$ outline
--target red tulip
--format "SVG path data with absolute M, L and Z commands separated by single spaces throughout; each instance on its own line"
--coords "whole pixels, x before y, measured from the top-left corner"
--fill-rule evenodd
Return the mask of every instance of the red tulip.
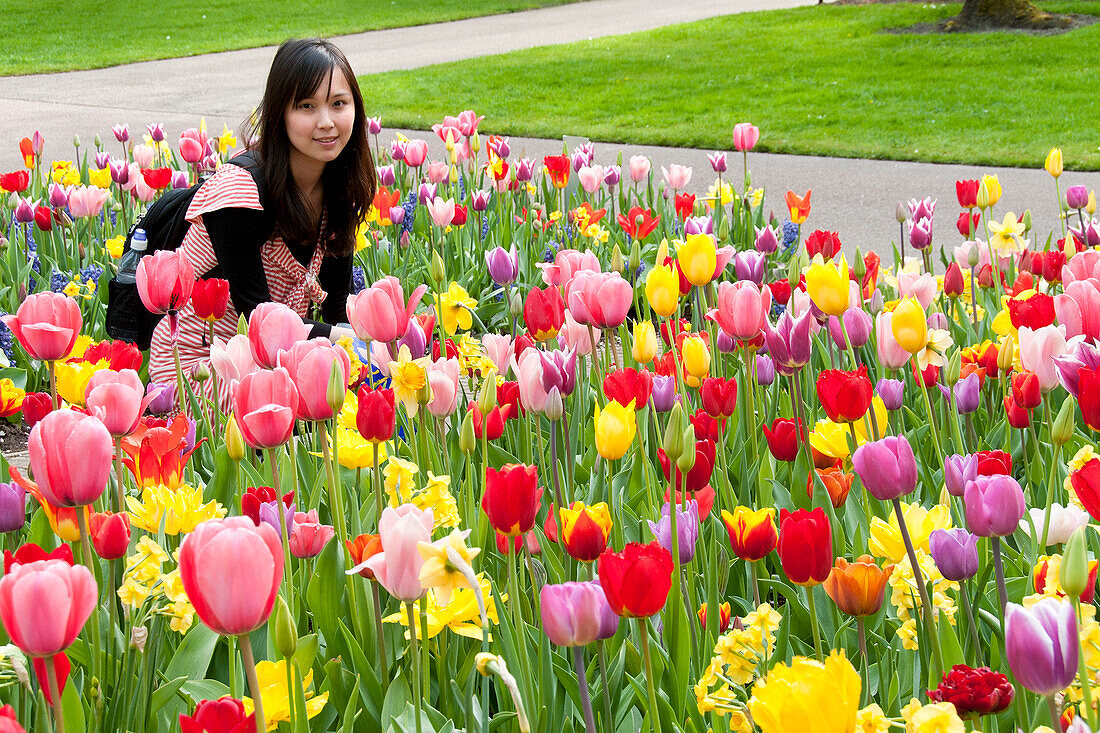
M 486 484 L 481 505 L 491 525 L 496 531 L 509 537 L 513 537 L 526 533 L 534 527 L 536 514 L 540 506 L 543 489 L 538 486 L 537 468 L 533 465 L 517 464 L 506 464 L 499 470 L 487 467 L 486 476 Z
M 518 381 L 505 381 L 497 385 L 497 403 L 502 407 L 509 407 L 508 415 L 507 419 L 515 419 L 526 413 L 520 400 L 520 391 Z
M 133 344 L 127 342 L 115 340 L 94 342 L 85 350 L 79 360 L 88 363 L 96 363 L 100 361 L 106 361 L 108 370 L 119 371 L 130 369 L 137 371 L 141 370 L 143 361 L 142 352 Z
M 297 342 L 308 338 L 310 329 L 297 313 L 284 304 L 273 302 L 265 302 L 258 305 L 252 312 L 248 320 L 248 338 L 254 360 L 261 368 L 270 369 L 277 366 L 279 351 L 288 350 Z
M 8 550 L 4 550 L 4 558 L 3 569 L 5 575 L 10 572 L 14 564 L 29 564 L 35 562 L 49 560 L 63 560 L 72 566 L 73 562 L 72 548 L 67 544 L 63 543 L 56 549 L 48 553 L 36 543 L 24 543 L 14 553 Z
M 963 275 L 960 267 L 957 262 L 952 262 L 945 273 L 943 286 L 944 294 L 950 297 L 958 297 L 963 294 L 965 286 Z
M 255 525 L 246 517 L 230 517 L 225 519 L 204 522 L 185 538 L 179 550 L 179 569 L 183 587 L 200 620 L 216 633 L 234 636 L 251 632 L 266 622 L 272 610 L 282 579 L 284 558 L 282 546 L 277 532 L 268 524 Z
M 153 254 L 143 257 L 138 266 L 136 274 L 138 293 L 147 310 L 153 313 L 164 314 L 181 309 L 189 300 L 195 281 L 195 274 L 190 260 L 185 253 L 179 250 L 159 250 Z
M 719 607 L 719 633 L 724 634 L 729 628 L 731 624 L 731 607 L 729 602 L 722 602 Z M 703 628 L 706 629 L 707 613 L 707 603 L 703 601 L 697 612 L 698 617 Z
M 503 409 L 499 406 L 495 406 L 486 418 L 483 418 L 475 400 L 470 401 L 467 409 L 471 413 L 475 437 L 480 441 L 482 437 L 482 426 L 485 425 L 486 439 L 492 441 L 499 439 L 503 433 L 506 420 L 510 412 L 510 406 L 506 405 Z
M 26 190 L 29 185 L 29 173 L 23 170 L 13 172 L 0 175 L 0 188 L 9 193 L 20 193 Z
M 1100 368 L 1092 369 L 1082 367 L 1078 371 L 1079 408 L 1086 425 L 1094 430 L 1100 430 Z
M 559 189 L 564 188 L 567 184 L 570 175 L 571 167 L 569 157 L 565 155 L 557 156 L 544 156 L 543 161 L 544 165 L 553 185 Z
M 700 390 L 700 395 L 703 408 L 710 416 L 717 418 L 728 418 L 736 412 L 737 390 L 737 383 L 735 379 L 726 379 L 714 377 L 703 379 Z
M 673 561 L 670 553 L 655 541 L 649 544 L 629 543 L 620 554 L 607 550 L 599 557 L 597 569 L 600 584 L 613 611 L 621 617 L 649 617 L 658 613 L 664 608 L 672 581 Z
M 53 224 L 53 214 L 49 208 L 45 206 L 40 205 L 34 208 L 34 220 L 37 227 L 43 231 L 51 231 Z
M 1035 293 L 1026 298 L 1009 298 L 1007 305 L 1013 327 L 1017 329 L 1026 327 L 1036 330 L 1055 323 L 1055 313 L 1054 298 L 1048 294 L 1040 293 Z
M 837 233 L 818 230 L 808 235 L 804 243 L 807 254 L 811 259 L 816 255 L 820 253 L 825 260 L 831 259 L 838 254 L 842 246 Z
M 978 476 L 998 475 L 996 474 L 1008 475 L 1012 475 L 1012 458 L 1010 454 L 1000 450 L 993 450 L 989 451 L 980 451 L 976 454 L 978 462 L 977 469 Z
M 118 372 L 105 369 L 93 374 L 85 390 L 85 402 L 89 412 L 102 422 L 107 428 L 112 437 L 118 438 L 133 433 L 137 428 L 141 417 L 149 403 L 153 400 L 154 395 L 147 395 L 138 373 L 130 368 Z
M 362 534 L 344 543 L 354 566 L 359 568 L 358 574 L 369 580 L 375 579 L 374 571 L 365 565 L 365 561 L 371 557 L 383 551 L 380 534 Z
M 977 207 L 977 196 L 980 186 L 980 181 L 975 179 L 963 180 L 956 181 L 956 190 L 959 207 L 971 209 Z
M 169 167 L 160 167 L 162 168 L 150 169 L 144 168 L 140 170 L 143 178 L 148 186 L 153 189 L 158 189 L 165 188 L 171 183 L 172 169 Z
M 533 555 L 537 555 L 541 553 L 541 548 L 535 531 L 529 531 L 526 535 L 520 536 L 510 537 L 499 532 L 494 532 L 496 546 L 499 553 L 505 555 L 516 553 L 520 553 L 524 546 Z
M 1092 458 L 1080 468 L 1070 472 L 1069 478 L 1074 493 L 1084 507 L 1095 520 L 1100 519 L 1100 459 Z
M 451 224 L 455 226 L 463 226 L 467 221 L 468 215 L 466 206 L 456 205 L 452 217 Z
M 719 430 L 720 426 L 719 421 L 705 412 L 701 407 L 689 418 L 697 440 L 709 439 L 715 443 L 719 442 L 720 438 Z
M 234 413 L 237 423 L 246 442 L 254 448 L 263 449 L 281 445 L 289 441 L 292 433 L 299 400 L 298 392 L 287 370 L 281 367 L 257 372 L 245 376 L 237 386 L 233 401 Z
M 776 460 L 790 462 L 795 461 L 799 450 L 801 437 L 805 430 L 800 429 L 796 431 L 796 422 L 801 429 L 801 422 L 794 418 L 775 418 L 772 422 L 770 429 L 766 424 L 762 424 L 761 428 L 764 433 L 770 451 Z
M 215 278 L 196 280 L 191 293 L 191 303 L 196 315 L 211 324 L 223 318 L 228 308 L 229 298 L 229 282 L 223 279 Z
M 392 389 L 374 389 L 367 385 L 363 385 L 357 393 L 357 405 L 356 424 L 360 433 L 365 440 L 375 443 L 385 442 L 392 438 L 395 430 L 396 417 L 394 393 Z
M 1027 429 L 1030 425 L 1030 412 L 1018 404 L 1012 395 L 1007 395 L 1003 398 L 1003 402 L 1008 422 L 1011 427 L 1020 430 Z
M 0 707 L 0 733 L 26 733 L 24 728 L 20 725 L 17 719 L 13 708 L 9 703 Z M 51 699 L 48 703 L 53 704 Z
M 82 565 L 74 566 L 62 560 L 47 560 L 23 564 L 16 563 L 0 580 L 0 618 L 12 642 L 27 655 L 35 657 L 51 656 L 69 647 L 73 643 L 96 606 L 98 594 L 97 585 L 90 571 Z
M 867 374 L 867 365 L 862 365 L 857 371 L 827 370 L 821 372 L 816 382 L 818 397 L 829 419 L 835 422 L 853 422 L 863 417 L 871 404 L 873 389 Z
M 180 714 L 179 718 L 181 733 L 250 733 L 255 730 L 255 713 L 246 716 L 243 702 L 227 696 L 223 696 L 217 700 L 204 700 L 199 702 L 191 716 Z
M 93 547 L 99 557 L 105 560 L 116 560 L 125 556 L 129 545 L 131 534 L 131 528 L 129 516 L 125 511 L 118 513 L 93 513 L 89 520 L 89 533 L 91 537 Z
M 74 299 L 59 293 L 43 292 L 30 295 L 21 303 L 15 315 L 2 316 L 3 323 L 8 327 L 24 349 L 32 358 L 42 361 L 55 361 L 69 355 L 80 333 L 83 323 L 79 307 Z
M 636 409 L 643 407 L 648 403 L 652 387 L 652 374 L 645 369 L 639 370 L 632 368 L 621 368 L 610 373 L 604 378 L 603 385 L 604 394 L 607 398 L 624 406 L 628 406 L 632 400 Z
M 710 438 L 695 441 L 695 461 L 688 473 L 685 481 L 679 468 L 675 468 L 675 486 L 678 491 L 686 490 L 690 492 L 696 492 L 709 485 L 716 459 L 716 445 Z M 663 448 L 658 449 L 658 455 L 666 481 L 670 481 L 672 466 Z
M 22 405 L 23 417 L 29 427 L 32 428 L 42 419 L 54 409 L 54 404 L 52 396 L 47 393 L 27 393 L 24 397 Z
M 741 559 L 754 562 L 762 559 L 777 547 L 778 535 L 774 520 L 774 509 L 767 508 L 754 511 L 748 507 L 737 506 L 732 513 L 723 509 L 721 518 L 727 530 L 733 552 Z
M 94 417 L 71 410 L 55 410 L 34 426 L 29 437 L 28 446 L 30 468 L 41 492 L 50 503 L 59 507 L 77 507 L 93 503 L 105 490 L 111 472 L 113 445 L 108 429 Z
M 632 239 L 643 241 L 660 223 L 660 215 L 654 216 L 650 210 L 639 206 L 635 206 L 629 209 L 625 215 L 621 213 L 617 215 L 617 220 L 622 230 Z
M 565 317 L 565 302 L 558 288 L 551 286 L 544 289 L 534 288 L 528 293 L 524 306 L 524 319 L 526 326 L 536 341 L 542 341 L 555 337 L 564 323 Z
M 965 212 L 959 214 L 956 224 L 957 229 L 962 236 L 969 240 L 977 230 L 977 226 L 980 220 L 980 214 L 969 214 Z
M 929 699 L 935 702 L 944 702 L 953 704 L 957 715 L 964 717 L 982 716 L 999 713 L 1008 708 L 1014 698 L 1014 688 L 1005 675 L 991 670 L 987 667 L 972 668 L 962 664 L 955 664 L 949 672 L 945 672 L 938 687 L 928 691 Z
M 1034 372 L 1026 370 L 1012 375 L 1012 396 L 1015 402 L 1019 407 L 1030 410 L 1040 406 L 1042 399 L 1041 387 L 1038 377 Z
M 341 347 L 330 344 L 327 339 L 320 337 L 306 341 L 299 341 L 287 350 L 278 352 L 278 365 L 287 370 L 293 383 L 297 388 L 299 398 L 296 413 L 298 420 L 319 421 L 332 419 L 336 414 L 328 398 L 330 380 L 335 363 L 340 370 L 339 385 L 341 395 L 346 388 L 351 367 L 347 352 Z
M 163 485 L 173 490 L 182 485 L 184 469 L 189 458 L 205 438 L 188 449 L 188 434 L 194 427 L 186 416 L 178 415 L 169 426 L 152 425 L 153 420 L 149 419 L 132 434 L 122 439 L 122 445 L 127 457 L 122 460 L 130 470 L 139 486 L 144 487 Z
M 679 218 L 684 219 L 692 215 L 695 201 L 695 197 L 693 194 L 681 193 L 674 196 L 674 208 L 676 213 Z
M 820 506 L 811 511 L 800 509 L 792 513 L 783 508 L 780 512 L 780 528 L 777 548 L 782 567 L 791 582 L 800 585 L 811 586 L 823 583 L 827 578 L 833 566 L 831 527 L 827 516 Z
M 280 500 L 273 487 L 262 486 L 260 487 L 249 487 L 241 498 L 241 514 L 251 519 L 256 526 L 260 525 L 260 505 L 271 503 L 278 499 L 287 509 L 294 503 L 294 491 L 287 492 Z
M 921 380 L 926 388 L 933 388 L 938 381 L 940 367 L 930 363 L 923 371 L 919 370 L 917 360 L 913 358 L 910 362 L 910 366 L 915 380 Z

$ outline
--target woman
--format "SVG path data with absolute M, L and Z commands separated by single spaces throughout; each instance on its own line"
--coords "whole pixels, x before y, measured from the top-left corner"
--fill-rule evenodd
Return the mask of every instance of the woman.
M 258 113 L 244 135 L 259 169 L 257 178 L 263 183 L 263 197 L 251 172 L 231 161 L 223 166 L 197 191 L 186 213 L 191 225 L 181 246 L 199 277 L 227 279 L 230 286 L 230 306 L 225 316 L 214 325 L 215 338 L 225 342 L 235 334 L 240 314 L 247 318 L 258 304 L 267 301 L 282 302 L 303 317 L 311 328 L 310 337 L 340 338 L 354 335 L 349 328 L 336 325 L 346 319 L 345 308 L 351 282 L 356 230 L 376 191 L 376 171 L 368 143 L 362 98 L 352 70 L 344 54 L 328 41 L 291 39 L 281 45 L 274 57 Z M 210 366 L 210 342 L 207 322 L 198 317 L 189 303 L 179 314 L 179 351 L 184 374 L 190 376 L 197 365 Z M 162 319 L 153 333 L 150 351 L 150 374 L 153 381 L 172 382 L 175 378 L 168 319 Z M 230 385 L 220 379 L 218 399 L 224 410 L 230 405 Z

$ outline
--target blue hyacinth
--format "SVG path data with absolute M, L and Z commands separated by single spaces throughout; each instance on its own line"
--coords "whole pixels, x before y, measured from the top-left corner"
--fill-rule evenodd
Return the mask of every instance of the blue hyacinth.
M 0 348 L 10 363 L 14 358 L 14 336 L 8 327 L 0 319 Z M 6 311 L 0 310 L 0 316 L 9 314 Z
M 52 292 L 58 293 L 62 292 L 65 288 L 72 280 L 71 276 L 65 273 L 55 271 L 50 278 L 50 288 Z
M 411 191 L 402 205 L 404 212 L 404 218 L 402 224 L 401 233 L 411 232 L 417 203 L 417 195 L 415 191 Z
M 357 265 L 353 267 L 352 276 L 352 286 L 351 293 L 354 295 L 364 290 L 366 286 L 366 278 L 364 270 L 361 266 Z
M 89 281 L 98 283 L 103 273 L 103 268 L 95 264 L 92 264 L 80 270 L 79 274 L 81 283 Z
M 799 226 L 791 221 L 784 221 L 782 230 L 783 236 L 782 245 L 784 249 L 784 254 L 790 254 L 798 243 Z
M 773 321 L 777 320 L 786 310 L 786 306 L 783 304 L 776 301 L 773 301 L 771 306 L 770 315 Z

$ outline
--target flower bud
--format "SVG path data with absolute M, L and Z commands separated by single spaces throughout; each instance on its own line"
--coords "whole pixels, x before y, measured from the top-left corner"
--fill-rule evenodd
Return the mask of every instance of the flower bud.
M 475 450 L 476 444 L 476 440 L 473 423 L 472 411 L 467 411 L 460 428 L 459 437 L 459 447 L 461 452 L 468 456 Z
M 1054 420 L 1052 431 L 1052 438 L 1055 445 L 1062 446 L 1072 438 L 1075 430 L 1075 422 L 1076 404 L 1073 397 L 1069 396 L 1064 401 Z
M 1085 535 L 1086 527 L 1079 527 L 1070 536 L 1064 547 L 1062 560 L 1059 571 L 1059 583 L 1066 594 L 1076 599 L 1088 588 L 1089 570 Z
M 237 334 L 242 335 L 248 335 L 248 326 L 247 321 L 243 313 L 238 318 Z
M 730 227 L 728 217 L 723 217 L 718 229 L 718 240 L 719 242 L 728 240 Z
M 961 352 L 956 348 L 946 361 L 942 370 L 941 375 L 945 383 L 948 387 L 952 387 L 960 380 L 961 364 Z
M 896 206 L 895 211 L 895 215 L 896 221 L 900 224 L 905 222 L 908 217 L 908 213 L 906 205 L 903 202 L 899 201 Z
M 102 147 L 102 143 L 100 135 L 97 132 L 94 137 L 94 146 L 98 149 Z
M 685 449 L 684 423 L 686 422 L 682 406 L 678 401 L 673 407 L 663 437 L 662 446 L 669 460 L 678 462 Z
M 547 418 L 553 421 L 560 420 L 564 412 L 564 406 L 560 391 L 556 385 L 548 391 L 544 411 Z
M 341 363 L 337 360 L 333 360 L 330 371 L 329 379 L 326 396 L 328 405 L 332 410 L 334 415 L 339 413 L 344 403 L 346 394 L 347 386 L 344 380 L 344 375 Z
M 968 257 L 968 264 L 971 269 L 977 266 L 980 260 L 980 254 L 976 246 L 971 248 Z
M 470 143 L 471 150 L 475 153 L 475 155 L 479 153 L 481 147 L 480 138 L 478 132 L 475 130 L 471 138 Z
M 979 187 L 976 197 L 976 203 L 978 208 L 984 211 L 986 209 L 990 206 L 990 192 L 984 177 Z
M 196 363 L 192 370 L 192 377 L 197 383 L 201 384 L 211 377 L 211 372 L 207 362 L 201 361 Z
M 1044 167 L 1049 174 L 1056 179 L 1061 176 L 1064 168 L 1063 151 L 1059 148 L 1052 148 L 1046 157 Z
M 1097 209 L 1096 202 L 1096 197 L 1095 190 L 1089 191 L 1089 193 L 1085 211 L 1091 216 L 1095 214 Z
M 516 289 L 512 291 L 509 306 L 510 314 L 517 319 L 523 319 L 524 299 L 521 290 Z
M 245 442 L 234 415 L 230 414 L 226 426 L 226 435 L 225 440 L 228 456 L 235 461 L 241 461 L 245 455 Z
M 275 648 L 284 659 L 288 659 L 293 656 L 297 648 L 298 642 L 297 634 L 288 605 L 282 596 L 278 596 L 270 622 Z
M 1014 337 L 1010 334 L 1005 339 L 1004 343 L 999 350 L 997 358 L 998 369 L 1004 373 L 1008 373 L 1013 369 L 1014 355 L 1016 345 Z
M 693 468 L 696 460 L 696 451 L 688 448 L 694 445 L 695 439 L 694 428 L 690 424 L 683 430 L 682 439 L 682 443 L 685 448 L 681 454 L 676 460 L 676 464 L 681 473 L 685 474 Z
M 445 270 L 443 261 L 438 252 L 433 250 L 429 274 L 432 280 L 436 285 L 438 289 L 441 285 L 445 276 Z
M 1025 229 L 1025 236 L 1032 228 L 1033 223 L 1032 216 L 1030 209 L 1026 209 L 1023 214 L 1020 221 L 1024 225 Z
M 632 273 L 637 271 L 641 264 L 641 257 L 640 244 L 636 239 L 631 242 L 630 254 L 628 262 L 630 270 Z
M 857 282 L 862 282 L 864 276 L 866 272 L 866 265 L 863 256 L 859 247 L 856 247 L 854 262 L 852 266 L 852 271 L 855 275 Z
M 611 259 L 610 271 L 623 273 L 625 262 L 622 253 L 617 244 L 613 248 Z
M 478 673 L 486 677 L 492 676 L 500 666 L 500 658 L 496 655 L 486 652 L 479 652 L 475 658 L 475 666 Z
M 79 135 L 75 134 L 74 133 L 73 139 L 73 143 L 74 147 L 79 148 L 80 146 L 80 140 Z
M 485 377 L 481 385 L 477 399 L 477 405 L 480 412 L 483 417 L 488 416 L 497 405 L 497 383 L 496 385 L 497 374 L 495 369 L 490 369 L 485 375 Z

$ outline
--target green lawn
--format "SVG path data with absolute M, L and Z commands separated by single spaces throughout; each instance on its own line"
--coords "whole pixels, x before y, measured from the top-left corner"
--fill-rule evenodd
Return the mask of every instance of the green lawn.
M 290 37 L 327 36 L 445 21 L 567 3 L 577 0 L 308 0 L 265 0 L 256 3 L 239 0 L 152 0 L 74 0 L 62 3 L 57 0 L 5 0 L 0 27 L 0 47 L 6 49 L 0 59 L 0 75 L 98 68 L 137 61 L 175 57 L 276 44 Z
M 603 141 L 730 149 L 732 125 L 747 120 L 761 127 L 760 151 L 1015 166 L 1040 166 L 1051 145 L 1063 147 L 1067 168 L 1100 169 L 1100 135 L 1096 123 L 1096 95 L 1100 85 L 1100 23 L 1053 37 L 1001 32 L 973 34 L 897 34 L 883 31 L 951 17 L 960 5 L 899 3 L 858 6 L 819 6 L 729 16 L 629 35 L 512 53 L 409 71 L 360 78 L 369 111 L 381 114 L 387 125 L 424 129 L 444 114 L 469 107 L 486 116 L 481 129 L 505 134 L 555 138 L 568 133 Z M 1047 10 L 1100 14 L 1100 1 L 1043 3 Z

